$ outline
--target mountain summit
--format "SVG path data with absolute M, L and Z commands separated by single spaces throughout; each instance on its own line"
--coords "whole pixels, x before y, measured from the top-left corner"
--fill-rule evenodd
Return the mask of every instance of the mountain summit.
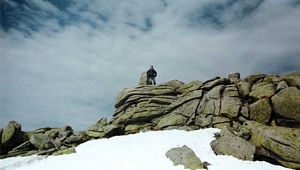
M 67 126 L 63 128 L 44 128 L 29 132 L 21 132 L 21 126 L 16 122 L 10 122 L 8 126 L 2 130 L 1 147 L 2 157 L 21 155 L 41 154 L 45 155 L 56 155 L 75 152 L 75 146 L 91 139 L 108 138 L 115 136 L 131 134 L 147 131 L 174 130 L 172 129 L 191 131 L 206 128 L 217 128 L 222 129 L 220 133 L 215 134 L 216 140 L 210 143 L 214 153 L 218 155 L 230 155 L 243 160 L 263 160 L 290 168 L 300 169 L 300 82 L 300 72 L 296 72 L 278 76 L 276 75 L 257 74 L 241 79 L 239 73 L 230 74 L 227 78 L 217 77 L 203 82 L 198 80 L 186 83 L 176 80 L 157 85 L 143 85 L 132 88 L 126 88 L 119 92 L 116 98 L 115 109 L 112 120 L 101 119 L 84 132 L 74 132 L 71 127 Z

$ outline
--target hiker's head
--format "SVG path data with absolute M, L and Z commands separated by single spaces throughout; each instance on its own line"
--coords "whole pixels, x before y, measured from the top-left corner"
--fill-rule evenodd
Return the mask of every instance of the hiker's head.
M 153 66 L 151 64 L 150 68 L 153 69 Z

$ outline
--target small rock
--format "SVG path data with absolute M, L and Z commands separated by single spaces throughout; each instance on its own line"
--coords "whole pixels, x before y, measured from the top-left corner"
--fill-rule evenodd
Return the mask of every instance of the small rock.
M 228 79 L 230 80 L 230 83 L 237 83 L 240 79 L 240 73 L 236 72 L 237 73 L 233 73 L 228 75 Z
M 193 170 L 199 169 L 203 169 L 203 166 L 201 161 L 196 155 L 193 150 L 188 147 L 185 144 L 184 146 L 171 149 L 168 152 L 167 150 L 166 157 L 168 158 L 172 161 L 175 166 L 179 165 L 183 165 L 184 167 L 185 168 Z
M 277 86 L 276 89 L 276 91 L 279 91 L 284 89 L 288 87 L 288 84 L 284 81 L 280 81 Z

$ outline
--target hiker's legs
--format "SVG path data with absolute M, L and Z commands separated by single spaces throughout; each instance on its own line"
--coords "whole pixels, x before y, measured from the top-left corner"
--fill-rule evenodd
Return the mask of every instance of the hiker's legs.
M 150 77 L 150 84 L 152 85 L 156 85 L 155 77 Z

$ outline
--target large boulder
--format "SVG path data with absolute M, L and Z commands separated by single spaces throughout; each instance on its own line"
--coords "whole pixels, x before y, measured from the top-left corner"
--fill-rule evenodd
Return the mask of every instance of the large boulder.
M 263 124 L 267 124 L 269 121 L 271 116 L 272 110 L 271 105 L 269 103 L 269 99 L 265 98 L 263 99 L 261 99 L 250 105 L 249 104 L 250 115 L 250 119 L 258 122 Z
M 254 160 L 255 146 L 251 144 L 251 143 L 244 139 L 235 135 L 227 129 L 225 128 L 223 128 L 219 137 L 215 140 L 210 143 L 211 146 L 215 154 L 220 155 L 230 155 L 235 157 L 239 159 L 246 160 Z
M 73 144 L 77 145 L 87 141 L 89 140 L 89 137 L 85 134 L 87 133 L 81 132 L 77 132 L 73 134 L 64 141 L 64 143 L 69 144 Z
M 300 122 L 300 90 L 295 87 L 288 87 L 278 93 L 274 96 L 272 98 L 273 110 L 274 108 L 275 113 L 286 118 L 294 119 L 295 120 L 299 122 Z
M 260 80 L 265 78 L 266 77 L 268 76 L 265 74 L 259 74 L 261 73 L 257 74 L 251 75 L 245 78 L 246 81 L 251 83 L 252 84 L 253 84 Z
M 293 73 L 289 73 L 281 76 L 280 77 L 279 79 L 283 81 L 287 82 L 287 84 L 291 87 L 298 87 L 296 88 L 300 89 L 300 72 L 291 72 Z
M 253 85 L 250 93 L 249 96 L 254 98 L 256 99 L 267 98 L 265 97 L 269 98 L 272 97 L 275 93 L 276 91 L 274 85 L 271 83 L 263 82 L 261 83 L 255 84 Z
M 172 148 L 166 152 L 166 157 L 170 159 L 176 167 L 178 165 L 183 165 L 185 169 L 189 169 L 194 170 L 199 169 L 203 169 L 203 165 L 201 161 L 196 155 L 193 150 L 188 147 L 185 145 L 181 147 Z
M 35 134 L 30 137 L 30 143 L 36 147 L 37 149 L 41 150 L 45 150 L 53 148 L 57 147 L 56 146 L 56 144 L 53 138 L 52 138 L 46 134 L 38 133 L 39 134 Z
M 239 99 L 241 98 L 235 97 L 226 97 L 222 98 L 221 102 L 221 106 L 220 115 L 225 116 L 229 118 L 236 118 L 238 116 L 240 108 L 241 108 L 242 104 L 241 100 Z
M 298 169 L 300 168 L 300 128 L 292 128 L 269 126 L 264 125 L 254 121 L 247 121 L 243 124 L 243 128 L 246 128 L 251 134 L 250 142 L 255 145 L 258 149 L 257 150 L 256 155 L 258 159 L 261 157 L 265 158 L 267 157 L 276 161 L 289 168 L 293 168 Z
M 250 85 L 252 84 L 246 81 L 241 81 L 237 83 L 237 86 L 239 90 L 240 95 L 243 97 L 244 97 L 248 96 L 251 90 L 252 85 Z
M 1 142 L 2 148 L 2 152 L 7 153 L 8 151 L 21 144 L 25 141 L 29 139 L 27 137 L 21 130 L 21 126 L 18 122 L 14 121 L 10 121 L 7 126 L 3 129 L 2 133 Z

